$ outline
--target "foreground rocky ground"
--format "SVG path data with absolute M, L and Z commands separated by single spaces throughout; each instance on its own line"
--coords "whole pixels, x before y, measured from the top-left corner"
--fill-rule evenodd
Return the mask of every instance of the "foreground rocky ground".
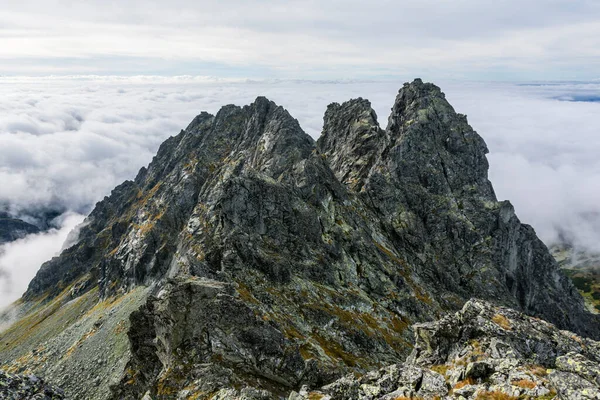
M 416 343 L 413 352 L 405 363 L 392 365 L 359 377 L 352 375 L 342 378 L 316 391 L 305 390 L 290 396 L 290 400 L 325 399 L 337 400 L 370 399 L 395 400 L 409 398 L 439 399 L 443 398 L 512 400 L 521 399 L 600 399 L 600 343 L 589 339 L 582 338 L 567 331 L 562 331 L 542 320 L 526 316 L 508 308 L 496 307 L 482 301 L 470 300 L 459 312 L 447 316 L 438 321 L 415 326 Z
M 415 325 L 415 347 L 406 362 L 392 365 L 360 375 L 350 374 L 316 390 L 305 387 L 289 395 L 288 400 L 356 400 L 454 399 L 477 400 L 562 399 L 569 400 L 600 399 L 600 343 L 557 328 L 551 324 L 504 307 L 497 307 L 481 300 L 471 300 L 459 311 L 434 322 Z M 224 388 L 216 392 L 210 399 L 227 400 L 271 400 L 284 398 L 253 387 L 239 389 Z M 188 390 L 178 393 L 177 399 L 193 398 L 195 391 L 192 385 Z M 145 400 L 153 398 L 147 393 Z
M 65 399 L 63 391 L 53 386 L 46 383 L 41 379 L 33 375 L 24 376 L 20 375 L 15 375 L 0 371 L 0 399 L 21 400 L 29 399 L 36 400 L 52 400 Z
M 275 395 L 269 391 L 247 386 L 241 389 L 225 388 L 217 389 L 209 398 L 213 400 L 273 400 L 286 398 L 290 400 L 356 400 L 453 399 L 478 400 L 558 399 L 600 399 L 600 343 L 559 329 L 546 322 L 503 307 L 497 307 L 481 300 L 471 300 L 459 311 L 434 322 L 414 325 L 415 337 L 414 349 L 406 362 L 371 371 L 363 375 L 351 374 L 313 391 L 305 385 L 299 392 L 294 391 L 289 395 Z M 62 391 L 46 384 L 36 376 L 18 376 L 0 372 L 0 399 L 64 399 Z M 206 385 L 207 377 L 202 377 L 182 391 L 171 394 L 170 398 L 185 399 L 197 398 L 199 386 Z M 211 376 L 215 385 L 226 383 L 228 371 L 221 370 L 222 375 Z M 149 400 L 155 398 L 147 392 L 142 399 Z

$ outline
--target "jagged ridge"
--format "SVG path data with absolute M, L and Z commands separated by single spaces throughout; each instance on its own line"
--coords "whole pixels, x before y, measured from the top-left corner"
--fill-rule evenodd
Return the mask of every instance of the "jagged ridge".
M 130 297 L 132 306 L 148 298 L 127 324 L 131 351 L 118 350 L 118 359 L 129 364 L 117 385 L 111 374 L 114 398 L 168 397 L 180 392 L 206 398 L 222 387 L 248 385 L 282 394 L 303 384 L 320 385 L 347 371 L 361 371 L 400 361 L 411 350 L 411 323 L 431 320 L 461 307 L 473 295 L 528 312 L 584 335 L 598 337 L 598 320 L 585 312 L 582 300 L 531 228 L 519 222 L 509 202 L 497 202 L 487 176 L 486 143 L 448 103 L 438 87 L 417 80 L 399 90 L 386 130 L 381 129 L 368 101 L 360 99 L 327 107 L 322 136 L 316 144 L 284 109 L 262 97 L 246 107 L 225 106 L 214 116 L 202 112 L 184 131 L 164 142 L 149 167 L 142 169 L 134 181 L 119 185 L 88 217 L 77 244 L 43 266 L 22 299 L 34 323 L 50 298 L 71 308 L 71 299 L 98 297 L 122 314 L 133 310 L 119 301 Z M 107 390 L 79 387 L 73 380 L 63 379 L 59 385 L 87 397 L 106 398 Z M 24 351 L 9 330 L 4 361 L 15 360 Z M 109 317 L 85 340 L 91 340 L 114 320 Z M 114 343 L 96 343 L 100 352 L 114 353 Z M 64 376 L 55 366 L 40 365 L 51 376 Z M 72 368 L 68 358 L 62 368 Z
M 0 211 L 0 244 L 10 242 L 24 237 L 29 234 L 36 233 L 40 231 L 38 227 L 16 218 L 11 217 L 8 213 Z

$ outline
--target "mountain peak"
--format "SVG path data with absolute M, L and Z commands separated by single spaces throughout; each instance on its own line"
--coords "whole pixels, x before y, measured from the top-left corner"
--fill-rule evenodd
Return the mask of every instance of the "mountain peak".
M 322 134 L 318 141 L 317 146 L 320 152 L 326 156 L 329 164 L 338 179 L 354 190 L 360 190 L 373 165 L 380 156 L 386 141 L 385 133 L 379 126 L 376 113 L 371 107 L 371 103 L 367 100 L 359 98 L 341 104 L 333 103 L 328 106 L 324 118 L 324 125 Z
M 385 131 L 380 128 L 377 117 L 368 100 L 358 99 L 341 104 L 330 104 L 325 114 L 323 132 L 318 142 L 319 151 L 328 157 L 329 163 L 337 177 L 355 190 L 362 190 L 374 179 L 379 180 L 378 176 L 389 181 L 396 181 L 403 186 L 415 184 L 437 194 L 461 196 L 475 189 L 479 196 L 495 202 L 495 194 L 487 178 L 488 164 L 486 157 L 488 150 L 484 141 L 469 125 L 465 116 L 456 113 L 439 88 L 431 83 L 423 83 L 419 78 L 411 83 L 407 83 L 400 89 L 388 120 L 388 126 Z
M 401 126 L 409 121 L 414 120 L 422 119 L 435 112 L 449 113 L 451 114 L 455 112 L 446 100 L 445 95 L 440 88 L 431 83 L 423 83 L 422 80 L 417 78 L 411 83 L 405 83 L 398 93 L 395 100 L 390 117 L 389 116 L 387 130 L 393 132 L 398 130 Z
M 437 87 L 417 80 L 399 90 L 387 130 L 381 128 L 368 100 L 359 98 L 327 107 L 322 134 L 316 144 L 285 109 L 261 96 L 248 106 L 226 105 L 215 116 L 201 112 L 184 131 L 166 140 L 147 169 L 142 169 L 135 181 L 122 184 L 94 208 L 80 234 L 79 242 L 42 266 L 17 308 L 27 317 L 0 335 L 5 351 L 0 354 L 0 362 L 18 366 L 32 348 L 40 349 L 34 360 L 51 360 L 43 371 L 68 392 L 88 398 L 127 398 L 158 397 L 178 393 L 183 397 L 208 398 L 224 387 L 255 386 L 280 395 L 300 386 L 325 384 L 345 372 L 362 372 L 381 365 L 399 362 L 410 352 L 411 326 L 459 309 L 472 297 L 486 298 L 588 336 L 599 337 L 599 317 L 586 313 L 582 300 L 530 226 L 521 224 L 509 203 L 497 201 L 487 178 L 486 143 L 450 105 Z M 119 359 L 119 369 L 108 363 L 93 364 L 91 373 L 106 380 L 105 385 L 82 385 L 80 360 L 88 360 L 90 349 Z M 55 334 L 47 347 L 48 331 Z

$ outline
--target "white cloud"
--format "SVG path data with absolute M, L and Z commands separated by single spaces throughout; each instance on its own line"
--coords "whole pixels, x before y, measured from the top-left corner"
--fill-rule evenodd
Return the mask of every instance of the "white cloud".
M 72 230 L 84 220 L 82 215 L 67 213 L 56 221 L 60 228 L 37 234 L 33 234 L 13 242 L 0 246 L 0 310 L 19 298 L 27 288 L 28 284 L 35 275 L 42 263 L 57 255 Z M 73 244 L 73 235 L 69 238 Z

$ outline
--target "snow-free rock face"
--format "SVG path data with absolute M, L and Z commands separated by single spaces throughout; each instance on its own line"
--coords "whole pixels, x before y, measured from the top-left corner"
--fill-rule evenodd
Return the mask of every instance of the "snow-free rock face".
M 22 318 L 0 336 L 0 360 L 16 370 L 28 368 L 45 374 L 76 398 L 174 398 L 208 398 L 224 388 L 250 387 L 250 391 L 284 395 L 306 384 L 316 388 L 347 372 L 362 372 L 401 361 L 412 351 L 413 323 L 430 321 L 461 308 L 471 297 L 481 297 L 540 317 L 586 336 L 598 337 L 598 318 L 585 312 L 582 299 L 530 227 L 520 223 L 509 202 L 497 202 L 487 175 L 486 143 L 448 103 L 438 87 L 417 80 L 400 89 L 386 130 L 380 128 L 368 101 L 360 99 L 327 107 L 322 136 L 316 144 L 284 109 L 262 97 L 246 107 L 224 106 L 215 116 L 202 112 L 182 133 L 165 141 L 150 165 L 97 204 L 80 231 L 79 242 L 42 266 L 14 312 Z M 102 376 L 97 385 L 81 387 L 81 366 L 85 376 Z M 91 350 L 98 363 L 82 364 Z
M 359 378 L 350 375 L 309 394 L 307 389 L 290 395 L 290 400 L 299 400 L 317 398 L 324 400 L 389 400 L 401 398 L 486 399 L 600 399 L 600 343 L 559 329 L 546 322 L 503 307 L 495 307 L 483 301 L 471 300 L 458 312 L 447 316 L 436 322 L 415 325 L 415 347 L 406 362 L 370 372 Z

